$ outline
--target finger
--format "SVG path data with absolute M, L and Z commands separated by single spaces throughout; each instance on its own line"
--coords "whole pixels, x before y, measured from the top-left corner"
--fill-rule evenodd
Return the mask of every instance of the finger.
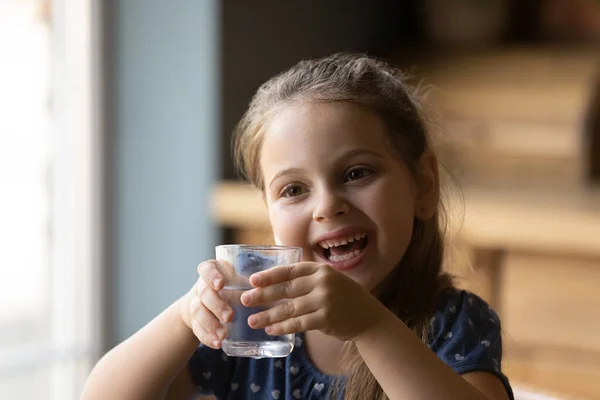
M 277 266 L 264 271 L 253 274 L 250 278 L 250 283 L 256 287 L 263 287 L 284 281 L 312 274 L 318 270 L 320 264 L 307 262 L 305 263 L 299 263 L 287 265 Z
M 313 313 L 306 314 L 279 322 L 273 324 L 266 327 L 265 330 L 267 334 L 275 336 L 295 333 L 321 329 L 323 322 L 321 315 L 317 312 L 311 312 Z
M 242 304 L 246 306 L 254 306 L 273 302 L 278 300 L 296 298 L 307 294 L 314 288 L 315 284 L 314 280 L 312 276 L 303 276 L 292 280 L 287 280 L 264 287 L 254 289 L 244 292 L 241 297 Z
M 307 296 L 303 296 L 292 300 L 285 301 L 267 310 L 249 316 L 248 321 L 249 326 L 255 329 L 262 328 L 279 322 L 311 313 L 319 309 L 319 304 L 313 297 Z
M 202 263 L 198 266 L 197 271 L 199 275 L 204 281 L 208 285 L 217 291 L 222 289 L 224 284 L 224 280 L 222 275 L 218 269 L 218 262 L 214 260 L 210 260 Z
M 222 276 L 224 280 L 224 286 L 241 287 L 248 287 L 248 277 L 246 276 L 240 275 L 231 262 L 223 259 L 218 259 L 220 260 L 216 260 L 218 270 Z
M 233 310 L 228 302 L 225 301 L 217 292 L 210 288 L 205 287 L 198 296 L 204 306 L 216 317 L 223 323 L 226 323 L 230 322 L 233 316 Z
M 202 328 L 196 320 L 192 320 L 192 328 L 194 335 L 198 338 L 200 342 L 207 346 L 217 350 L 221 348 L 222 341 L 220 340 L 214 339 L 212 335 L 207 332 L 204 328 Z
M 219 322 L 219 321 L 212 312 L 207 309 L 204 304 L 201 303 L 198 307 L 194 315 L 192 315 L 192 325 L 194 321 L 198 323 L 200 327 L 204 329 L 211 337 L 206 341 L 202 342 L 206 344 L 213 340 L 219 340 L 224 339 L 227 335 L 227 328 Z

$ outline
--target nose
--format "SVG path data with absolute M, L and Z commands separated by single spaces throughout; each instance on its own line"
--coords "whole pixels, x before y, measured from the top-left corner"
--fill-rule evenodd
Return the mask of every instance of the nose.
M 313 211 L 313 219 L 318 222 L 334 219 L 348 214 L 350 210 L 350 205 L 344 197 L 335 191 L 331 190 L 322 190 L 319 196 L 315 196 L 316 202 Z

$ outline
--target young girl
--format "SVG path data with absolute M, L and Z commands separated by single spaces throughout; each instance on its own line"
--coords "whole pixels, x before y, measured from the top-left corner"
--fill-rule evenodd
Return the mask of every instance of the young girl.
M 440 220 L 440 193 L 437 160 L 432 152 L 416 98 L 397 69 L 364 55 L 338 54 L 315 61 L 304 61 L 261 85 L 237 129 L 234 146 L 238 165 L 253 184 L 262 192 L 277 243 L 303 247 L 303 261 L 294 265 L 278 266 L 250 277 L 254 289 L 245 292 L 241 300 L 247 307 L 287 299 L 279 305 L 248 317 L 249 326 L 274 335 L 297 333 L 295 350 L 285 359 L 257 359 L 228 357 L 220 350 L 221 340 L 227 336 L 226 323 L 232 320 L 233 309 L 217 295 L 224 285 L 218 261 L 206 261 L 198 267 L 199 279 L 191 290 L 149 324 L 103 357 L 89 376 L 83 399 L 191 399 L 199 395 L 213 395 L 220 399 L 317 399 L 504 400 L 514 398 L 508 381 L 500 369 L 502 350 L 500 320 L 484 301 L 471 293 L 454 289 L 448 276 L 441 272 L 444 244 Z

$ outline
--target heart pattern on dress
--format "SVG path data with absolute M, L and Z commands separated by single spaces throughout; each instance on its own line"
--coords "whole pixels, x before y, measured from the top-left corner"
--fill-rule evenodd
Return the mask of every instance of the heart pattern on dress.
M 274 365 L 275 365 L 276 368 L 282 369 L 283 367 L 282 361 L 281 360 L 277 360 L 279 361 L 276 361 Z
M 447 332 L 444 336 L 445 340 L 446 339 L 452 338 L 453 334 L 452 332 Z
M 291 366 L 290 369 L 290 371 L 292 375 L 296 375 L 299 371 L 299 367 L 295 366 Z
M 230 385 L 232 391 L 236 391 L 238 389 L 239 385 L 238 383 L 231 383 L 231 387 Z
M 482 340 L 484 341 L 481 341 L 481 344 L 485 347 L 487 348 L 490 347 L 490 343 L 491 345 L 490 341 L 486 340 Z
M 210 373 L 212 372 L 206 372 L 202 373 L 202 375 L 203 376 L 205 380 L 209 380 L 210 379 L 212 374 Z
M 302 340 L 299 336 L 296 336 L 295 339 L 295 346 L 298 347 L 302 346 L 303 341 Z
M 297 400 L 301 399 L 301 391 L 299 389 L 295 389 L 293 393 L 293 395 Z
M 458 361 L 462 361 L 466 358 L 465 357 L 459 354 L 455 354 L 455 359 Z
M 455 305 L 453 305 L 449 307 L 449 311 L 452 313 L 456 313 L 457 310 Z
M 261 387 L 257 385 L 256 385 L 253 383 L 251 383 L 250 388 L 253 393 L 258 393 L 256 392 L 260 391 Z
M 314 385 L 315 390 L 319 391 L 319 392 L 323 390 L 324 386 L 325 386 L 324 383 L 318 383 Z
M 279 390 L 275 390 L 271 392 L 273 399 L 279 399 L 280 395 L 280 391 Z

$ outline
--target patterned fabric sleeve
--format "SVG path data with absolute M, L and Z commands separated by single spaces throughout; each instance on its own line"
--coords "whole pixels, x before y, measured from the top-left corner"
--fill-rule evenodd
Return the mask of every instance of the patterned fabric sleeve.
M 458 373 L 462 375 L 469 372 L 482 371 L 490 373 L 498 377 L 504 385 L 511 400 L 514 399 L 511 387 L 507 377 L 501 371 L 502 348 L 501 329 L 500 321 L 497 315 L 484 300 L 469 292 L 452 290 L 446 293 L 441 299 L 440 306 L 436 311 L 432 322 L 429 346 L 438 356 L 442 360 Z
M 189 360 L 188 364 L 193 381 L 198 391 L 198 394 L 206 396 L 213 395 L 220 399 L 226 398 L 230 390 L 231 381 L 236 365 L 235 358 L 229 357 L 221 350 L 215 350 L 201 344 Z

